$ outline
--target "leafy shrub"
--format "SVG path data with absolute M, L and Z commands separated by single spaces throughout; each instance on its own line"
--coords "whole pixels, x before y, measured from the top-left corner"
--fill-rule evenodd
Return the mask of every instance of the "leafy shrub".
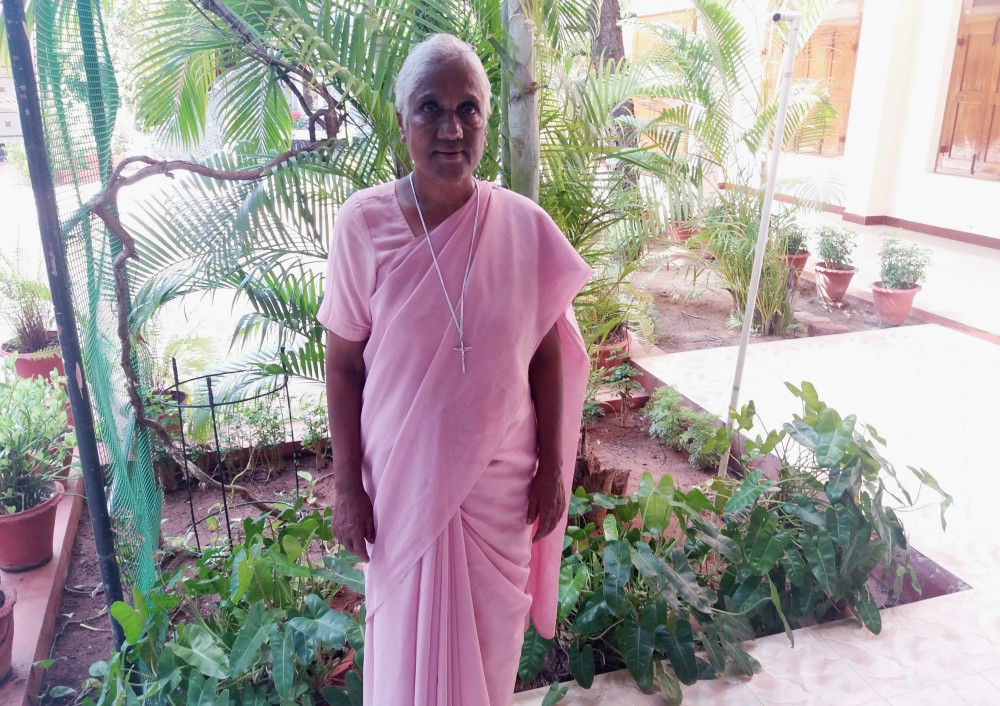
M 880 258 L 881 262 L 880 279 L 882 286 L 889 289 L 909 289 L 921 283 L 925 279 L 926 271 L 930 264 L 930 251 L 914 244 L 906 243 L 891 238 L 884 241 L 880 250 Z
M 777 481 L 748 466 L 742 479 L 719 478 L 684 493 L 668 475 L 655 482 L 649 472 L 643 475 L 638 496 L 628 498 L 579 490 L 572 496 L 560 578 L 557 634 L 550 642 L 529 628 L 518 671 L 524 681 L 536 676 L 551 648 L 564 654 L 573 678 L 588 688 L 597 670 L 625 667 L 643 690 L 658 689 L 670 705 L 681 703 L 680 686 L 730 670 L 750 676 L 760 665 L 739 646 L 742 639 L 794 629 L 833 616 L 853 616 L 875 634 L 882 628 L 878 609 L 865 583 L 872 570 L 881 565 L 893 580 L 892 593 L 898 593 L 907 577 L 916 588 L 916 579 L 905 555 L 906 537 L 893 504 L 904 510 L 915 504 L 877 447 L 885 444 L 874 429 L 825 406 L 809 383 L 788 388 L 803 401 L 803 412 L 781 428 L 747 441 L 742 461 L 749 463 L 773 451 L 783 461 Z M 910 468 L 922 485 L 940 494 L 942 516 L 952 500 L 925 470 Z M 736 428 L 750 432 L 756 415 L 752 402 L 733 415 Z M 594 506 L 608 511 L 601 527 L 584 519 Z M 661 409 L 678 395 L 669 389 L 657 394 Z
M 644 413 L 650 423 L 649 434 L 671 448 L 686 452 L 690 465 L 703 470 L 712 470 L 718 467 L 721 458 L 715 439 L 719 426 L 717 418 L 709 413 L 693 409 L 683 403 L 683 398 L 677 390 L 670 386 L 663 386 L 654 391 Z
M 817 228 L 819 261 L 829 268 L 838 269 L 847 269 L 852 267 L 852 254 L 856 246 L 856 232 L 850 229 L 834 226 L 824 225 Z
M 363 652 L 363 606 L 356 615 L 331 609 L 330 600 L 345 587 L 363 594 L 363 574 L 355 566 L 357 556 L 317 552 L 323 560 L 315 560 L 309 551 L 316 543 L 332 542 L 329 510 L 296 517 L 297 508 L 288 510 L 279 517 L 243 521 L 246 539 L 229 554 L 226 550 L 207 550 L 190 574 L 175 573 L 148 596 L 134 591 L 133 605 L 117 601 L 110 610 L 123 629 L 127 643 L 108 663 L 98 663 L 90 671 L 104 683 L 96 705 L 107 706 L 133 702 L 153 706 L 181 703 L 278 703 L 317 704 L 319 696 L 334 706 L 361 702 L 360 668 Z M 328 685 L 330 673 L 349 665 L 342 687 Z M 128 694 L 138 684 L 138 694 Z

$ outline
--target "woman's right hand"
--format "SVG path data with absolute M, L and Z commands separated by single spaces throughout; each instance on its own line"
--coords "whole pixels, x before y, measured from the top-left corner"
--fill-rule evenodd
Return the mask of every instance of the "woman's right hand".
M 369 495 L 361 488 L 344 491 L 337 489 L 331 524 L 333 535 L 347 550 L 361 558 L 365 562 L 369 561 L 366 541 L 374 544 L 375 536 L 373 506 Z

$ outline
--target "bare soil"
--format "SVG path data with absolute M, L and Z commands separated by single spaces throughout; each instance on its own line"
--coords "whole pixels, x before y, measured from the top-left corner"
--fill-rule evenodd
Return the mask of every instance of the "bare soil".
M 666 249 L 640 272 L 635 282 L 652 297 L 657 320 L 655 345 L 669 353 L 738 344 L 740 330 L 727 327 L 733 301 L 712 275 L 678 249 Z M 44 689 L 62 685 L 77 689 L 87 677 L 89 665 L 110 655 L 112 642 L 88 513 L 83 514 L 63 595 L 52 654 L 57 660 L 48 672 Z M 711 479 L 711 473 L 692 468 L 684 454 L 668 448 L 648 436 L 648 424 L 640 414 L 633 414 L 624 426 L 615 415 L 611 414 L 595 422 L 588 432 L 588 451 L 597 457 L 603 467 L 629 472 L 628 493 L 636 493 L 642 473 L 648 470 L 656 479 L 665 474 L 673 476 L 679 488 L 689 488 Z M 813 283 L 800 278 L 795 290 L 795 317 L 835 332 L 868 330 L 880 327 L 870 303 L 850 299 L 844 308 L 832 308 L 817 299 Z M 182 482 L 178 489 L 165 494 L 162 534 L 165 545 L 195 542 L 186 486 Z M 219 491 L 193 488 L 192 495 L 200 543 L 205 544 L 225 539 L 225 513 Z M 287 458 L 279 470 L 270 474 L 258 470 L 241 478 L 241 482 L 263 500 L 294 494 L 295 474 Z M 312 492 L 319 507 L 332 503 L 333 485 L 324 464 L 317 469 L 311 454 L 303 454 L 302 468 L 318 479 Z M 259 512 L 237 497 L 226 506 L 231 518 L 253 516 Z M 781 336 L 752 336 L 751 343 L 809 335 L 808 322 Z M 163 557 L 166 570 L 186 560 L 183 555 L 167 551 Z M 57 698 L 43 696 L 40 704 L 71 704 L 73 697 Z M 214 513 L 218 520 L 202 520 Z

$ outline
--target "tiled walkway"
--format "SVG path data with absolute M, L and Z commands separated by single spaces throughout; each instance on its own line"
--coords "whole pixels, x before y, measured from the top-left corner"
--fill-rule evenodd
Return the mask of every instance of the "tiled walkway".
M 1000 463 L 996 460 L 997 428 L 994 411 L 1000 401 L 1000 345 L 932 324 L 751 345 L 745 371 L 741 401 L 753 399 L 766 424 L 781 424 L 799 409 L 783 382 L 813 381 L 823 399 L 843 414 L 855 413 L 889 441 L 885 454 L 904 474 L 907 464 L 927 468 L 956 499 L 944 533 L 930 494 L 924 495 L 927 505 L 903 518 L 914 547 L 971 585 L 973 589 L 883 611 L 883 631 L 875 637 L 849 620 L 797 631 L 794 649 L 783 634 L 755 640 L 747 648 L 763 664 L 763 672 L 747 682 L 733 676 L 684 688 L 684 703 L 689 706 L 1000 706 L 1000 534 L 993 523 L 1000 484 Z M 1000 336 L 1000 251 L 895 231 L 894 236 L 934 245 L 934 266 L 916 303 L 927 312 Z M 643 366 L 707 409 L 721 415 L 729 401 L 736 349 L 725 348 L 664 355 L 641 360 Z M 649 706 L 666 703 L 659 697 L 639 693 L 626 673 L 603 676 L 589 692 L 574 687 L 561 705 Z M 877 243 L 866 237 L 859 253 L 858 295 L 877 277 Z M 516 697 L 517 706 L 539 706 L 545 693 L 541 690 Z M 962 304 L 962 292 L 976 292 L 976 300 Z M 882 227 L 859 229 L 868 232 L 893 232 Z

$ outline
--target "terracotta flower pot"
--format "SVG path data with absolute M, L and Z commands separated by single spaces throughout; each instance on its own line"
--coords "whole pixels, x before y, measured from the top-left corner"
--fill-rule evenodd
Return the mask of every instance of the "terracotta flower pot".
M 669 226 L 668 231 L 670 239 L 678 243 L 683 243 L 701 231 L 696 225 L 681 221 L 673 221 Z
M 21 353 L 9 351 L 9 343 L 0 348 L 0 354 L 15 357 L 14 365 L 16 374 L 22 378 L 28 379 L 39 377 L 50 380 L 53 369 L 57 371 L 60 376 L 65 376 L 64 364 L 61 355 L 61 350 L 58 344 L 52 347 L 32 353 Z M 67 413 L 71 428 L 73 425 L 72 412 L 67 402 Z M 50 338 L 56 338 L 56 332 L 50 331 Z
M 824 262 L 820 262 L 815 265 L 816 285 L 817 291 L 821 299 L 828 303 L 841 303 L 852 279 L 857 270 L 852 267 L 845 269 L 828 267 Z
M 15 371 L 19 377 L 25 378 L 42 377 L 48 380 L 53 369 L 57 370 L 60 376 L 65 376 L 64 367 L 59 346 L 32 353 L 13 353 L 4 351 L 4 355 L 15 355 Z
M 596 349 L 596 352 L 592 353 L 593 367 L 602 369 L 611 370 L 615 369 L 622 361 L 620 356 L 628 354 L 632 343 L 634 339 L 631 333 L 625 328 L 625 336 L 624 340 L 618 341 L 610 341 L 610 339 Z M 619 358 L 611 360 L 617 356 Z
M 919 284 L 907 289 L 891 289 L 883 287 L 880 282 L 872 283 L 873 304 L 878 318 L 881 324 L 897 326 L 904 323 L 911 310 L 914 297 L 921 289 Z
M 10 572 L 26 571 L 44 565 L 53 557 L 53 540 L 56 512 L 64 490 L 63 484 L 57 481 L 52 484 L 54 494 L 40 505 L 20 513 L 10 514 L 0 514 L 0 569 Z
M 799 276 L 805 265 L 811 253 L 807 251 L 802 253 L 788 254 L 783 255 L 784 258 L 788 265 L 790 270 L 791 282 L 793 286 L 797 285 Z
M 0 685 L 4 682 L 11 673 L 12 663 L 12 649 L 14 625 L 13 609 L 17 599 L 16 590 L 10 586 L 0 586 L 0 636 Z

